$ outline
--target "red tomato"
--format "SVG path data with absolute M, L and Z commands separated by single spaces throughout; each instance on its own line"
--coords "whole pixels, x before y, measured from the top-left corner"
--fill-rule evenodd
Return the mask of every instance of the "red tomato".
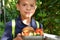
M 39 32 L 42 37 L 43 33 L 42 29 L 37 28 L 35 32 L 38 34 L 39 34 Z

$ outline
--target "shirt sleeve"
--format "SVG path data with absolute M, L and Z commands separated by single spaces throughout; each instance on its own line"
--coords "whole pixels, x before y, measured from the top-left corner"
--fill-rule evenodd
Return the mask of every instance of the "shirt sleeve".
M 6 25 L 6 27 L 3 35 L 1 39 L 2 40 L 12 40 L 12 33 L 11 22 L 8 22 Z

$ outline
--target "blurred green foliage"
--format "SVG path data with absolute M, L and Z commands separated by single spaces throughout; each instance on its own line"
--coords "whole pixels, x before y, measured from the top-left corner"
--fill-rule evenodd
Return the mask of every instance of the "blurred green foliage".
M 0 22 L 0 39 L 2 37 L 4 30 L 5 27 L 3 26 L 5 26 L 3 22 Z

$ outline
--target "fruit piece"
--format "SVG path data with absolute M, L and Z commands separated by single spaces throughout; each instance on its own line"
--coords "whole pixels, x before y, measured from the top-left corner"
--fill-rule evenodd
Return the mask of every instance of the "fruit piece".
M 38 33 L 40 33 L 41 30 L 37 28 L 35 32 Z
M 31 32 L 30 31 L 29 36 L 33 36 L 33 32 Z
M 21 33 L 23 37 L 24 35 L 23 31 L 22 33 Z
M 37 28 L 35 32 L 37 33 L 35 34 L 39 34 L 41 37 L 43 34 L 43 33 L 42 29 Z
M 36 36 L 36 32 L 34 32 L 34 36 Z
M 24 32 L 24 36 L 29 36 L 29 33 L 28 32 Z
M 22 35 L 27 36 L 29 36 L 29 34 L 28 30 L 26 30 L 22 32 Z

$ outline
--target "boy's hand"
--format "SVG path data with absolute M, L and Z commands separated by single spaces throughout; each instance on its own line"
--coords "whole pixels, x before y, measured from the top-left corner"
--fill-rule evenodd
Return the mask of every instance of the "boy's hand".
M 18 36 L 12 40 L 23 40 L 20 33 L 16 35 Z

